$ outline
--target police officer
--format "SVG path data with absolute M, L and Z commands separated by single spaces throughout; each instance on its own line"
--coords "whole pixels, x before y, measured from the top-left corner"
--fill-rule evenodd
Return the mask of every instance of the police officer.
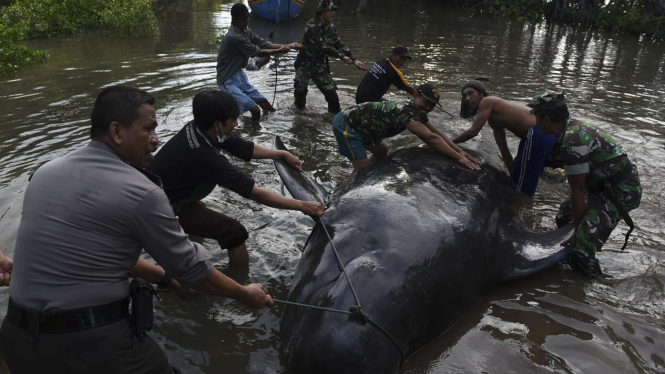
M 599 263 L 595 256 L 596 251 L 600 251 L 603 245 L 622 217 L 632 229 L 632 221 L 627 212 L 638 207 L 641 200 L 642 190 L 637 170 L 621 147 L 606 133 L 592 125 L 570 118 L 564 93 L 553 92 L 535 96 L 529 105 L 536 117 L 536 123 L 545 134 L 552 134 L 558 137 L 553 152 L 559 152 L 571 189 L 571 196 L 561 204 L 555 221 L 559 227 L 571 221 L 575 227 L 574 233 L 561 244 L 570 244 L 574 249 L 569 261 L 572 268 L 593 276 L 602 274 Z
M 337 6 L 333 5 L 332 0 L 319 0 L 315 17 L 306 23 L 302 42 L 303 48 L 299 52 L 294 65 L 296 70 L 295 75 L 295 106 L 302 111 L 305 107 L 309 80 L 312 79 L 324 96 L 328 104 L 328 111 L 336 115 L 340 110 L 339 98 L 336 91 L 337 87 L 330 74 L 328 57 L 338 58 L 348 64 L 355 65 L 358 69 L 365 70 L 365 65 L 353 57 L 350 51 L 339 38 L 337 31 L 332 22 Z
M 22 216 L 17 235 L 7 315 L 0 331 L 0 346 L 11 373 L 173 373 L 166 356 L 151 337 L 138 332 L 128 319 L 129 276 L 143 278 L 153 283 L 168 284 L 175 278 L 184 289 L 192 287 L 202 293 L 233 298 L 250 307 L 258 308 L 274 305 L 261 284 L 240 285 L 211 266 L 209 253 L 201 245 L 191 242 L 181 228 L 157 177 L 142 168 L 151 162 L 158 140 L 155 131 L 157 124 L 153 98 L 145 92 L 128 86 L 111 86 L 102 91 L 95 102 L 91 118 L 91 142 L 86 146 L 42 165 L 33 175 L 25 192 Z M 149 253 L 164 269 L 139 258 L 142 249 Z M 152 307 L 132 316 L 135 321 L 146 312 L 152 312 Z

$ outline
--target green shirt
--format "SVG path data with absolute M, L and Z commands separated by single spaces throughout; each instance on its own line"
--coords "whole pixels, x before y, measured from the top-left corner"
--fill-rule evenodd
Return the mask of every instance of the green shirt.
M 601 130 L 589 124 L 576 120 L 571 120 L 563 129 L 558 140 L 559 149 L 564 166 L 567 175 L 574 175 L 587 174 L 586 186 L 594 186 L 603 179 L 620 172 L 629 161 L 623 149 L 607 134 Z
M 248 28 L 243 30 L 234 25 L 229 28 L 221 41 L 217 59 L 217 84 L 221 85 L 231 76 L 240 69 L 246 66 L 250 57 L 256 57 L 260 49 L 271 49 L 273 44 L 260 37 Z
M 425 124 L 430 121 L 427 116 L 418 114 L 413 103 L 412 99 L 392 102 L 372 102 L 359 104 L 343 110 L 344 119 L 351 128 L 354 131 L 367 140 L 380 139 L 394 136 L 400 133 L 406 129 L 406 124 L 410 122 L 417 121 Z

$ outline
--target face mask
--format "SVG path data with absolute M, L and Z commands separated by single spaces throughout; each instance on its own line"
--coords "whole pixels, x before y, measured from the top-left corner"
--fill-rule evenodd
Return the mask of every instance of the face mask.
M 219 134 L 217 134 L 218 141 L 220 144 L 224 142 L 224 141 L 228 139 L 229 138 L 225 135 L 222 137 L 219 136 Z
M 217 134 L 218 141 L 220 144 L 224 142 L 224 141 L 228 139 L 228 138 L 225 134 L 221 137 L 220 137 L 218 132 L 217 129 L 215 129 Z

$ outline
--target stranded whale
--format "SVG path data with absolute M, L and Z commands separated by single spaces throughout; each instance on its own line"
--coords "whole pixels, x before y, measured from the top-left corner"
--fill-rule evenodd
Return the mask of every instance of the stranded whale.
M 528 276 L 555 264 L 567 256 L 569 249 L 558 244 L 572 233 L 572 226 L 537 234 L 526 227 L 519 214 L 521 197 L 510 187 L 510 178 L 503 169 L 493 142 L 478 142 L 478 149 L 468 151 L 483 161 L 481 171 L 473 171 L 428 148 L 411 147 L 394 152 L 385 159 L 370 166 L 340 186 L 332 196 L 329 207 L 309 237 L 291 284 L 287 301 L 347 311 L 357 303 L 345 275 L 341 272 L 329 238 L 329 234 L 357 294 L 362 310 L 371 321 L 363 318 L 361 314 L 351 315 L 291 305 L 286 306 L 281 327 L 282 347 L 296 373 L 395 373 L 403 361 L 448 329 L 491 288 L 500 283 Z M 294 170 L 284 160 L 275 160 L 275 167 L 294 198 L 325 202 L 325 190 L 305 175 Z M 274 147 L 286 149 L 277 136 Z

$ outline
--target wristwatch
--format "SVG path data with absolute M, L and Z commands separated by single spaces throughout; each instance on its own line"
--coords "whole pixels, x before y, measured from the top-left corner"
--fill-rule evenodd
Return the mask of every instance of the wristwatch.
M 157 284 L 158 288 L 162 289 L 166 289 L 169 285 L 171 281 L 172 277 L 167 273 L 164 274 L 164 275 Z

